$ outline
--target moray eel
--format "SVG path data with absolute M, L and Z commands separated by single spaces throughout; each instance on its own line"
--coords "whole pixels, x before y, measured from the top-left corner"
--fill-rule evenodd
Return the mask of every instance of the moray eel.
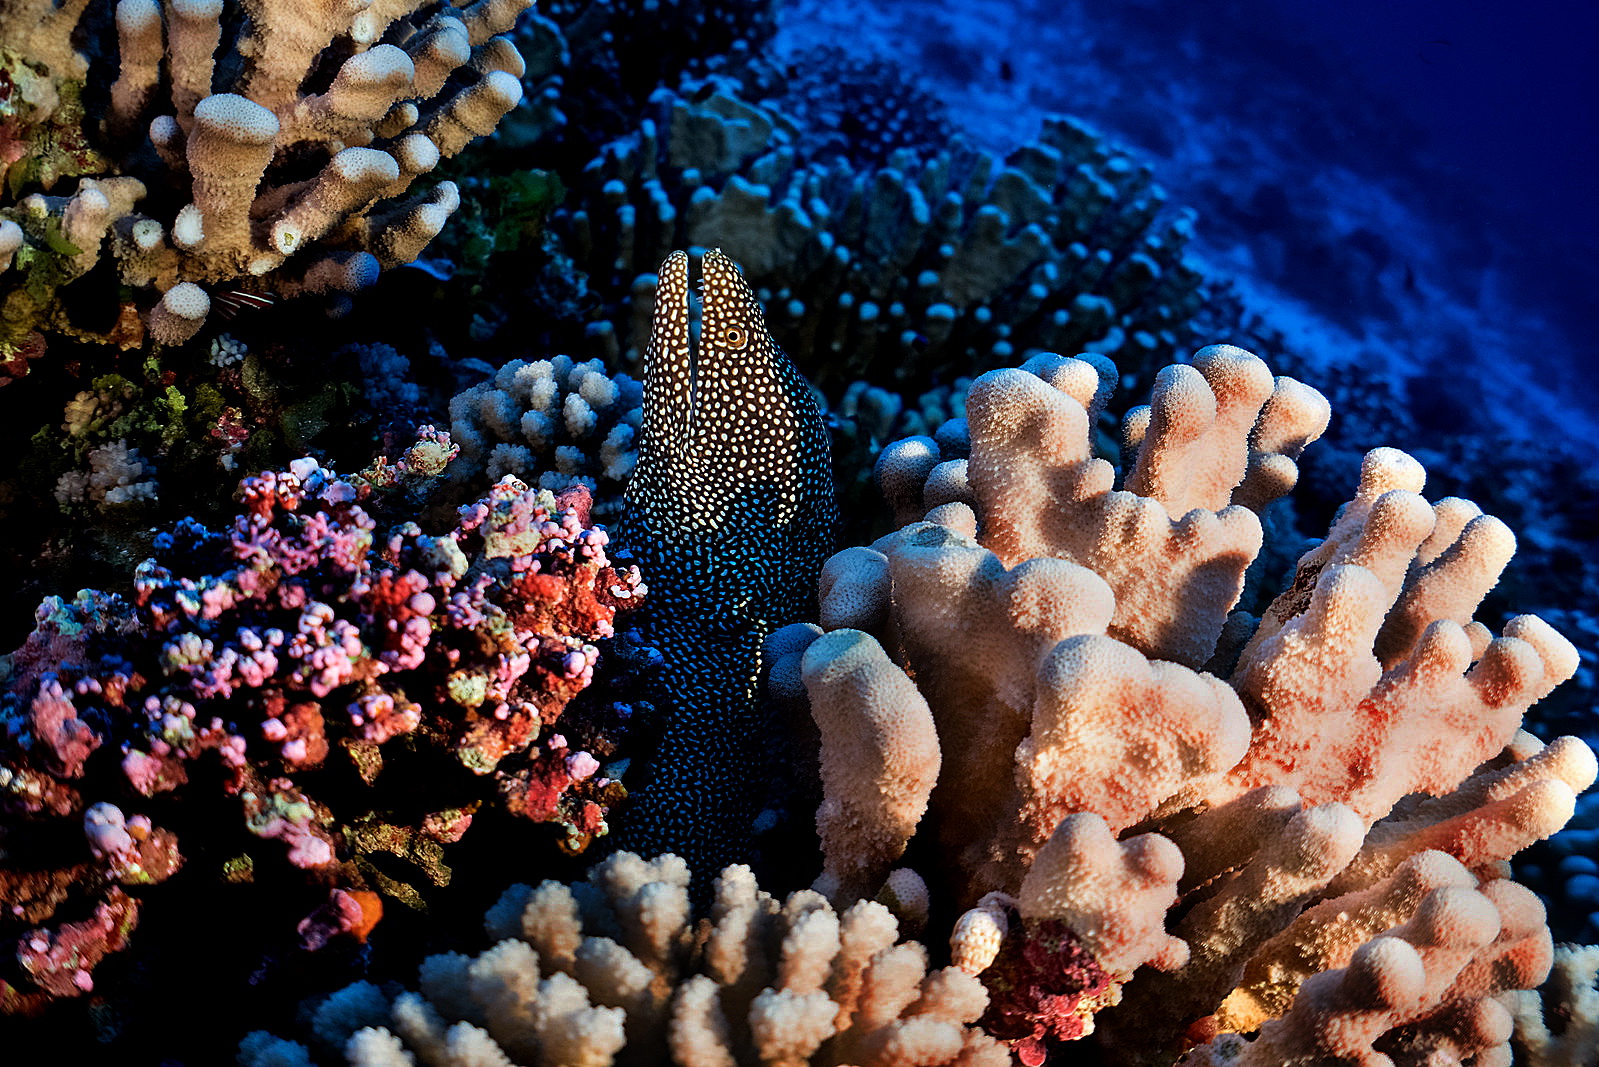
M 703 256 L 700 296 L 692 291 L 689 256 L 675 251 L 660 268 L 650 341 L 647 348 L 639 460 L 627 487 L 616 540 L 634 551 L 649 586 L 642 627 L 666 659 L 669 700 L 661 742 L 644 786 L 622 815 L 615 845 L 647 856 L 670 850 L 687 859 L 698 877 L 711 878 L 727 863 L 744 860 L 759 796 L 763 749 L 758 700 L 762 642 L 773 629 L 814 616 L 819 569 L 831 551 L 836 517 L 828 435 L 810 388 L 766 330 L 763 311 L 736 264 L 718 250 Z

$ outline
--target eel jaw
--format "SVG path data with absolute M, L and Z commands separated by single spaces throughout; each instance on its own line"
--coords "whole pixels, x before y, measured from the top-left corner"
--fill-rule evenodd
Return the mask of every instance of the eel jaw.
M 714 299 L 721 311 L 711 317 L 718 322 L 732 322 L 747 332 L 752 347 L 756 335 L 764 335 L 765 327 L 758 315 L 750 322 L 738 311 L 753 298 L 738 266 L 719 249 L 710 249 L 698 260 L 683 251 L 673 252 L 659 269 L 647 371 L 647 394 L 664 406 L 668 431 L 686 442 L 698 416 L 702 371 L 706 371 L 703 328 L 706 304 Z M 717 419 L 720 413 L 713 411 L 706 416 Z
M 674 438 L 685 439 L 691 427 L 696 397 L 695 351 L 699 327 L 690 272 L 690 261 L 686 252 L 676 250 L 664 261 L 659 271 L 646 371 L 646 399 L 662 406 L 668 431 Z

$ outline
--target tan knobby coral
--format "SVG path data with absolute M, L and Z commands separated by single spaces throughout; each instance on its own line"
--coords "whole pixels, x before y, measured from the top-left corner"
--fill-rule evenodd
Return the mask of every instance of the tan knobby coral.
M 213 296 L 232 289 L 278 296 L 355 291 L 373 283 L 379 270 L 414 259 L 460 202 L 453 182 L 415 193 L 411 185 L 475 137 L 487 134 L 520 99 L 521 59 L 504 36 L 532 0 L 485 0 L 441 9 L 413 0 L 243 0 L 243 19 L 222 0 L 119 0 L 116 11 L 118 61 L 100 134 L 102 156 L 119 177 L 84 177 L 70 195 L 35 194 L 5 211 L 0 250 L 29 247 L 35 306 L 12 309 L 45 318 L 53 310 L 37 296 L 81 277 L 109 250 L 125 285 L 159 294 L 148 314 L 150 334 L 163 344 L 181 343 L 201 328 Z M 71 40 L 83 6 L 10 0 L 0 7 L 0 34 L 8 49 L 45 71 L 39 83 L 76 94 L 91 68 Z M 42 124 L 50 105 L 29 120 Z

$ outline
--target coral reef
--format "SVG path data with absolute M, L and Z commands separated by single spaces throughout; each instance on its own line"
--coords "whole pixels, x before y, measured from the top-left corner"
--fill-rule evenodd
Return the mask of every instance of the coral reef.
M 1226 235 L 1201 268 L 1191 210 L 1171 203 L 1145 157 L 1038 103 L 1081 91 L 1113 127 L 1155 99 L 1225 119 L 1280 109 L 1225 56 L 1192 79 L 1155 68 L 1149 4 L 1106 17 L 1130 33 L 1118 69 L 1033 62 L 1073 31 L 1107 57 L 1117 42 L 1067 11 L 1010 48 L 971 12 L 871 57 L 840 33 L 780 48 L 771 0 L 338 0 L 0 0 L 0 385 L 13 465 L 0 483 L 0 600 L 40 611 L 4 620 L 0 677 L 0 1047 L 83 1061 L 207 1063 L 240 1063 L 1121 1064 L 1585 1064 L 1599 1057 L 1593 946 L 1599 930 L 1595 765 L 1592 463 L 1579 449 L 1492 441 L 1481 413 L 1536 394 L 1498 363 L 1435 382 L 1440 353 L 1492 350 L 1446 306 L 1426 347 L 1374 368 L 1390 337 L 1367 337 L 1331 369 L 1306 359 L 1214 269 L 1259 254 L 1254 280 L 1336 304 L 1326 321 L 1355 330 L 1429 302 L 1449 247 L 1476 263 L 1490 243 L 1469 232 L 1414 259 L 1374 220 L 1408 218 L 1381 201 L 1356 211 L 1318 157 L 1279 166 L 1246 134 L 1152 132 Z M 1199 18 L 1209 50 L 1238 24 L 1232 9 Z M 905 7 L 828 15 L 882 28 Z M 1017 92 L 984 96 L 977 71 Z
M 720 246 L 741 263 L 778 336 L 809 359 L 804 368 L 826 398 L 846 516 L 861 534 L 872 511 L 861 475 L 884 442 L 923 429 L 895 419 L 930 391 L 946 392 L 960 379 L 1034 351 L 1091 349 L 1116 354 L 1127 373 L 1139 378 L 1196 339 L 1215 297 L 1183 256 L 1192 219 L 1165 206 L 1164 192 L 1120 149 L 1075 120 L 1051 120 L 1036 140 L 1002 158 L 894 116 L 910 104 L 882 101 L 884 131 L 863 154 L 838 154 L 839 137 L 818 136 L 819 112 L 848 128 L 878 106 L 842 94 L 865 73 L 844 56 L 827 53 L 816 68 L 784 72 L 758 62 L 655 93 L 642 128 L 607 145 L 582 170 L 563 175 L 571 195 L 550 217 L 559 250 L 585 282 L 578 304 L 587 319 L 552 342 L 559 349 L 639 372 L 652 307 L 655 263 L 675 246 Z M 497 337 L 550 328 L 503 309 L 489 326 Z M 849 109 L 803 87 L 829 85 Z
M 176 345 L 194 336 L 217 305 L 264 297 L 348 293 L 370 286 L 380 269 L 412 261 L 460 202 L 453 182 L 415 193 L 410 187 L 474 138 L 488 133 L 521 98 L 522 60 L 504 36 L 531 0 L 483 0 L 461 9 L 417 3 L 304 7 L 261 0 L 231 10 L 219 0 L 185 0 L 162 7 L 150 0 L 120 0 L 116 8 L 116 58 L 77 51 L 73 38 L 85 5 L 19 0 L 0 11 L 13 92 L 5 119 L 7 205 L 0 209 L 0 241 L 10 268 L 0 280 L 7 324 L 3 343 L 10 358 L 43 326 L 131 348 L 147 334 L 159 344 Z M 56 292 L 90 274 L 103 259 L 113 263 L 116 282 L 149 298 L 124 299 L 108 323 L 75 324 Z M 115 73 L 99 123 L 88 120 L 81 101 Z M 80 179 L 69 196 L 52 191 L 71 175 Z M 13 374 L 26 369 L 26 360 L 12 358 Z
M 494 323 L 505 312 L 481 296 L 500 270 L 520 275 L 528 257 L 542 252 L 546 216 L 566 194 L 560 179 L 551 171 L 532 169 L 485 173 L 467 169 L 463 163 L 453 180 L 460 190 L 462 205 L 438 239 L 429 246 L 423 268 L 453 281 L 474 297 L 472 304 L 476 314 L 471 331 L 474 336 L 494 333 Z M 547 307 L 550 300 L 537 301 Z
M 860 901 L 838 913 L 814 891 L 796 891 L 781 903 L 759 887 L 747 866 L 730 866 L 719 875 L 709 916 L 695 923 L 688 898 L 689 869 L 671 854 L 648 862 L 620 852 L 595 867 L 584 884 L 513 885 L 487 915 L 484 927 L 499 944 L 475 957 L 452 954 L 427 958 L 418 976 L 422 993 L 382 991 L 368 982 L 332 994 L 310 1013 L 318 1045 L 366 1067 L 422 1061 L 435 1064 L 506 1063 L 586 1065 L 673 1063 L 703 1065 L 859 1064 L 868 1067 L 926 1064 L 999 1067 L 1012 1062 L 1004 1046 L 972 1026 L 989 999 L 980 983 L 955 967 L 931 968 L 923 945 L 900 939 L 896 918 L 881 903 Z M 240 1046 L 244 1067 L 310 1063 L 310 1049 L 258 1031 Z
M 407 521 L 382 534 L 367 510 L 439 476 L 456 451 L 448 436 L 424 426 L 420 440 L 393 465 L 383 461 L 347 480 L 309 460 L 242 480 L 242 512 L 225 533 L 188 521 L 157 539 L 155 556 L 138 568 L 129 599 L 88 590 L 43 602 L 29 640 L 9 658 L 1 707 L 6 863 L 0 874 L 12 908 L 0 921 L 6 939 L 20 946 L 20 971 L 0 977 L 5 1011 L 34 1011 L 48 998 L 85 992 L 97 959 L 129 938 L 140 901 L 122 890 L 169 879 L 190 850 L 224 854 L 233 879 L 287 860 L 328 902 L 301 924 L 302 942 L 314 948 L 341 931 L 366 935 L 382 912 L 379 894 L 419 907 L 431 886 L 449 883 L 448 851 L 486 807 L 559 828 L 553 844 L 574 853 L 607 831 L 606 812 L 627 794 L 619 779 L 634 715 L 648 716 L 641 676 L 654 654 L 616 638 L 614 621 L 644 594 L 637 567 L 612 568 L 603 531 L 587 525 L 587 494 L 578 488 L 557 499 L 506 477 L 438 537 Z M 568 707 L 598 673 L 632 691 L 628 703 L 607 697 Z M 61 920 L 92 901 L 93 927 Z M 195 796 L 211 789 L 226 800 L 216 809 Z
M 77 349 L 73 362 L 52 365 L 21 389 L 6 390 L 0 406 L 13 427 L 14 463 L 0 482 L 0 522 L 11 532 L 0 544 L 0 570 L 5 595 L 20 605 L 86 586 L 105 588 L 123 582 L 149 553 L 155 532 L 186 515 L 215 526 L 232 522 L 231 489 L 243 473 L 277 468 L 309 453 L 338 456 L 338 466 L 356 469 L 376 453 L 394 455 L 408 447 L 417 425 L 432 422 L 439 405 L 421 397 L 418 386 L 393 376 L 416 374 L 397 352 L 368 345 L 334 347 L 306 366 L 304 335 L 290 322 L 269 333 L 243 321 L 208 344 L 102 360 Z M 32 621 L 21 609 L 4 627 L 6 647 L 19 643 Z M 488 481 L 464 488 L 455 503 L 471 502 Z

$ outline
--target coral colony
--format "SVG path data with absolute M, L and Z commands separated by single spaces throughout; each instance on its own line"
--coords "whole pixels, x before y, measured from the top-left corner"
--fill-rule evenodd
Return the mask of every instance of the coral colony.
M 1064 116 L 1003 159 L 955 136 L 936 102 L 889 71 L 825 49 L 786 69 L 761 54 L 774 23 L 768 4 L 365 0 L 0 0 L 0 400 L 26 440 L 3 487 L 10 614 L 0 696 L 0 1060 L 43 1049 L 84 1062 L 409 1065 L 1324 1065 L 1572 1067 L 1599 1062 L 1599 950 L 1584 937 L 1580 800 L 1597 771 L 1586 742 L 1541 729 L 1539 703 L 1579 670 L 1579 650 L 1538 614 L 1500 616 L 1483 606 L 1517 549 L 1510 526 L 1461 497 L 1425 498 L 1427 470 L 1407 451 L 1377 446 L 1350 472 L 1329 528 L 1311 531 L 1292 506 L 1304 459 L 1356 382 L 1329 396 L 1212 337 L 1242 326 L 1239 308 L 1183 256 L 1194 223 L 1124 151 Z

